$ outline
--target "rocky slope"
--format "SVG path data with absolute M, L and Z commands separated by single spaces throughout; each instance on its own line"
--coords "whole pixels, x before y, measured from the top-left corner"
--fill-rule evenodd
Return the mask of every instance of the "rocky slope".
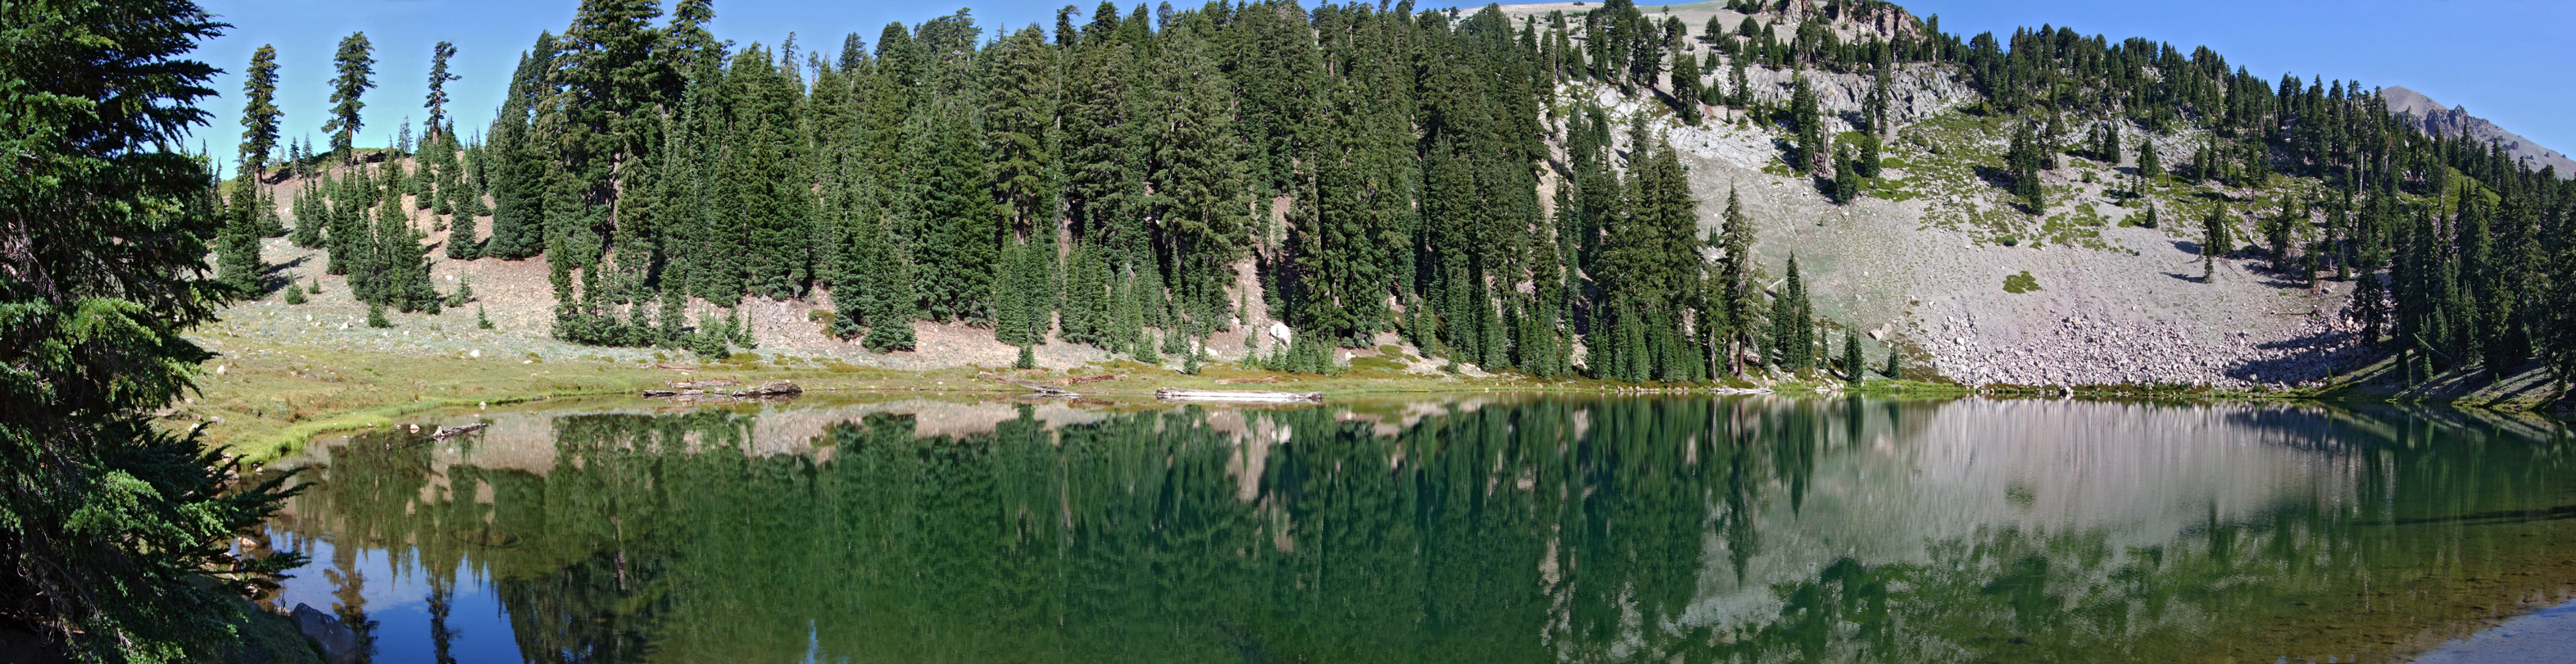
M 2217 207 L 2249 235 L 2254 214 L 2277 210 L 2280 197 L 2306 195 L 2317 183 L 2285 177 L 2260 190 L 2184 185 L 2152 187 L 2144 199 L 2120 206 L 2110 190 L 2134 174 L 2133 158 L 2114 164 L 2061 155 L 2045 176 L 2052 206 L 2042 215 L 2027 214 L 1977 170 L 2000 168 L 2011 121 L 1961 111 L 1979 98 L 1951 69 L 1921 64 L 1902 67 L 1891 77 L 1893 133 L 1887 143 L 1885 180 L 1854 204 L 1834 206 L 1809 178 L 1791 174 L 1781 163 L 1780 132 L 1720 109 L 1701 127 L 1682 127 L 1662 105 L 1588 84 L 1560 89 L 1558 105 L 1599 104 L 1620 124 L 1642 113 L 1658 124 L 1690 169 L 1704 233 L 1718 228 L 1730 189 L 1739 195 L 1758 228 L 1754 247 L 1768 287 L 1776 287 L 1787 258 L 1797 256 L 1819 315 L 1861 335 L 1872 366 L 1896 348 L 1910 369 L 1969 384 L 2074 385 L 2138 383 L 2241 387 L 2306 384 L 2352 368 L 2373 355 L 2355 344 L 2342 312 L 2350 284 L 2323 280 L 2313 288 L 2266 270 L 2269 261 L 2250 251 L 2221 259 L 2204 279 L 2195 226 L 2184 222 Z M 1833 131 L 1850 131 L 1870 82 L 1865 76 L 1808 72 Z M 1730 24 L 1741 16 L 1712 3 L 1642 8 L 1651 18 L 1671 14 L 1696 27 L 1713 15 Z M 1755 94 L 1776 101 L 1789 97 L 1791 72 L 1749 71 Z M 2163 155 L 2186 155 L 2205 138 L 2196 131 L 2153 137 Z M 2159 208 L 2162 229 L 2138 226 L 2147 200 Z M 1516 13 L 1583 9 L 1563 4 L 1507 6 Z M 2036 288 L 2007 290 L 2006 279 L 2026 276 Z M 2132 124 L 2121 126 L 2131 142 L 2148 135 Z M 2092 127 L 2078 121 L 2069 132 L 2081 136 Z

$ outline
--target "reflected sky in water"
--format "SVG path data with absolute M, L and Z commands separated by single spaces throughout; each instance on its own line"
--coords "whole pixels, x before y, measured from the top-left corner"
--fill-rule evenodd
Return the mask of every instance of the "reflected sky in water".
M 2576 581 L 2576 442 L 2549 423 L 2445 410 L 1984 400 L 1527 399 L 1355 402 L 1288 410 L 897 399 L 672 408 L 648 402 L 594 402 L 544 411 L 461 414 L 421 425 L 490 422 L 485 432 L 443 442 L 398 429 L 329 440 L 304 453 L 306 489 L 272 525 L 268 545 L 313 554 L 271 603 L 332 611 L 365 628 L 378 662 L 1046 661 L 1050 662 L 2033 661 L 2373 661 L 2411 654 L 2518 612 L 2567 601 Z

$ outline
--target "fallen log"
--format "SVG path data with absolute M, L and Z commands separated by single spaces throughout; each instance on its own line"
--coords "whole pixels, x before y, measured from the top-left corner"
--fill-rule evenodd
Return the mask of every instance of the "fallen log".
M 706 379 L 702 380 L 684 380 L 666 381 L 666 386 L 677 390 L 702 389 L 713 387 L 721 387 L 736 386 L 741 384 L 739 380 L 731 379 Z
M 1074 376 L 1066 378 L 1063 382 L 1068 386 L 1112 380 L 1119 378 L 1121 376 L 1109 374 L 1100 374 L 1091 376 Z
M 647 398 L 665 398 L 692 397 L 704 395 L 705 391 L 696 389 L 678 390 L 667 390 L 650 389 L 641 391 L 640 395 Z
M 1272 392 L 1258 391 L 1213 391 L 1164 388 L 1154 392 L 1156 399 L 1168 401 L 1190 401 L 1256 403 L 1321 403 L 1324 396 L 1320 393 Z
M 782 397 L 800 395 L 803 390 L 792 382 L 784 381 L 773 381 L 754 388 L 729 393 L 725 395 L 740 398 Z
M 1026 395 L 1022 398 L 1078 398 L 1080 395 L 1061 388 L 1040 383 L 1007 379 L 996 379 L 995 382 L 1031 390 L 1032 394 Z
M 442 427 L 431 434 L 431 438 L 442 440 L 485 429 L 489 425 L 484 423 L 474 423 L 465 425 L 452 427 Z

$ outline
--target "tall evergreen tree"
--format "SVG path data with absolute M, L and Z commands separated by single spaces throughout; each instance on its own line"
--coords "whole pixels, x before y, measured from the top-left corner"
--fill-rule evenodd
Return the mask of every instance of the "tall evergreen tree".
M 446 83 L 462 79 L 449 71 L 449 61 L 457 53 L 455 48 L 450 42 L 442 41 L 434 45 L 424 106 L 428 113 L 425 131 L 427 135 L 436 135 L 444 132 L 447 125 L 446 105 L 451 98 L 445 90 Z M 428 142 L 426 135 L 423 143 Z
M 285 475 L 262 481 L 184 427 L 168 427 L 156 414 L 189 392 L 202 364 L 216 357 L 183 334 L 213 319 L 230 292 L 206 272 L 207 242 L 224 222 L 211 208 L 213 176 L 205 159 L 171 150 L 208 116 L 197 106 L 217 69 L 184 56 L 225 27 L 190 1 L 130 2 L 10 3 L 0 12 L 0 116 L 6 116 L 9 167 L 0 169 L 0 228 L 9 248 L 0 259 L 0 375 L 0 489 L 0 615 L 38 640 L 80 661 L 209 661 L 225 657 L 240 640 L 231 617 L 258 577 L 303 565 L 300 553 L 243 558 L 219 543 L 254 530 L 281 505 Z
M 271 45 L 263 44 L 254 54 L 244 76 L 243 90 L 245 101 L 240 122 L 244 129 L 241 135 L 240 156 L 242 172 L 256 178 L 265 171 L 270 155 L 277 147 L 281 110 L 274 104 L 278 77 L 275 50 Z
M 376 60 L 372 57 L 372 44 L 361 30 L 341 39 L 334 60 L 336 74 L 330 83 L 331 93 L 329 99 L 332 105 L 329 117 L 322 130 L 331 136 L 330 143 L 332 151 L 346 159 L 352 149 L 355 135 L 363 126 L 364 93 L 375 86 L 371 79 Z
M 1730 324 L 1730 332 L 1723 341 L 1724 351 L 1732 375 L 1742 373 L 1739 359 L 1744 347 L 1750 343 L 1755 299 L 1752 280 L 1752 256 L 1750 252 L 1754 232 L 1751 221 L 1745 214 L 1737 191 L 1731 186 L 1719 234 L 1712 239 L 1719 249 L 1719 267 L 1713 289 L 1713 296 L 1719 303 L 1716 309 L 1721 317 Z

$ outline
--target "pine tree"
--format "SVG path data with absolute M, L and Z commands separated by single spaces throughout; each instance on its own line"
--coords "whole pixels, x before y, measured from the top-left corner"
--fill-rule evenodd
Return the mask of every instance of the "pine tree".
M 2204 259 L 2204 269 L 2203 282 L 2209 281 L 2214 274 L 2214 259 L 2233 252 L 2228 224 L 2223 212 L 2223 206 L 2213 206 L 2209 214 L 2203 219 L 2202 232 L 2201 253 Z
M 1838 149 L 1834 169 L 1834 176 L 1831 182 L 1832 199 L 1839 204 L 1848 204 L 1859 196 L 1860 188 L 1860 177 L 1853 167 L 1853 160 L 1846 151 Z
M 1752 263 L 1750 248 L 1753 238 L 1752 223 L 1745 214 L 1737 191 L 1731 186 L 1719 234 L 1714 240 L 1720 253 L 1718 274 L 1713 288 L 1719 303 L 1717 309 L 1723 319 L 1730 322 L 1733 328 L 1723 344 L 1731 375 L 1743 372 L 1739 362 L 1743 346 L 1751 339 L 1754 301 L 1751 271 Z
M 490 140 L 478 161 L 489 160 L 488 175 L 493 210 L 490 234 L 483 247 L 484 255 L 511 261 L 537 256 L 545 247 L 546 210 L 544 204 L 548 175 L 556 168 L 534 122 L 541 107 L 551 102 L 553 94 L 546 77 L 556 66 L 556 38 L 549 33 L 541 33 L 532 49 L 522 55 L 492 129 Z
M 1153 97 L 1158 102 L 1138 134 L 1146 147 L 1143 176 L 1149 193 L 1138 201 L 1144 217 L 1159 237 L 1154 252 L 1166 262 L 1171 292 L 1185 321 L 1199 330 L 1212 329 L 1213 321 L 1228 315 L 1231 303 L 1223 290 L 1233 283 L 1233 265 L 1248 235 L 1251 207 L 1241 156 L 1245 153 L 1229 111 L 1235 99 L 1198 38 L 1184 31 L 1162 46 Z
M 1847 332 L 1844 336 L 1844 341 L 1842 357 L 1846 381 L 1855 383 L 1862 382 L 1865 378 L 1867 369 L 1865 365 L 1857 334 Z
M 2136 170 L 2141 177 L 2153 180 L 2160 180 L 2164 174 L 2164 169 L 2161 163 L 2161 159 L 2153 141 L 2142 138 L 2138 143 L 2138 150 L 2136 162 Z
M 373 66 L 372 45 L 362 30 L 340 40 L 334 62 L 336 74 L 330 84 L 332 92 L 329 99 L 332 105 L 329 118 L 322 129 L 331 136 L 330 142 L 333 152 L 347 159 L 352 149 L 355 135 L 362 127 L 363 94 L 375 86 L 371 79 Z
M 867 329 L 861 345 L 875 352 L 911 350 L 916 340 L 912 322 L 918 311 L 914 272 L 882 220 L 863 222 L 846 241 L 852 246 L 842 253 L 852 280 L 834 293 L 839 309 L 836 324 L 843 338 L 855 335 L 861 326 Z
M 450 98 L 445 89 L 445 84 L 462 78 L 449 72 L 448 62 L 457 53 L 455 48 L 450 42 L 442 41 L 434 45 L 424 106 L 428 113 L 423 144 L 431 143 L 428 139 L 443 134 L 447 119 L 445 107 Z
M 908 247 L 919 262 L 924 298 L 930 319 L 990 322 L 991 291 L 1000 246 L 988 166 L 971 114 L 964 108 L 947 107 L 926 113 L 919 121 L 927 125 L 915 134 L 908 152 L 915 163 L 908 169 L 915 184 L 902 222 L 905 236 L 916 240 Z
M 1887 358 L 1881 371 L 1882 375 L 1892 380 L 1903 380 L 1901 356 L 1897 349 L 1892 345 L 1888 349 Z
M 1698 126 L 1701 120 L 1701 74 L 1697 59 L 1676 51 L 1673 55 L 1673 66 L 1670 76 L 1670 96 L 1685 125 Z
M 1865 134 L 1858 139 L 1859 149 L 1856 161 L 1853 165 L 1855 174 L 1861 178 L 1879 178 L 1882 169 L 1881 139 L 1874 134 Z
M 255 191 L 255 179 L 247 171 L 230 186 L 230 200 L 221 212 L 225 224 L 217 234 L 218 273 L 224 285 L 240 296 L 257 297 L 265 292 L 262 282 L 265 267 L 260 254 L 260 233 L 257 227 L 259 199 Z
M 265 172 L 267 161 L 278 140 L 281 110 L 274 104 L 278 77 L 275 50 L 271 45 L 263 44 L 254 54 L 245 73 L 243 88 L 245 101 L 240 122 L 244 129 L 241 135 L 240 156 L 243 172 L 252 176 L 247 182 L 256 182 Z
M 1815 334 L 1812 319 L 1812 307 L 1805 290 L 1795 257 L 1791 256 L 1787 264 L 1785 282 L 1780 294 L 1774 298 L 1769 343 L 1774 363 L 1786 371 L 1797 372 L 1814 367 L 1816 361 Z
M 1806 76 L 1801 72 L 1793 80 L 1793 88 L 1787 111 L 1792 137 L 1793 152 L 1791 158 L 1792 169 L 1800 172 L 1821 176 L 1831 174 L 1830 152 L 1826 145 L 1823 122 L 1816 94 Z

